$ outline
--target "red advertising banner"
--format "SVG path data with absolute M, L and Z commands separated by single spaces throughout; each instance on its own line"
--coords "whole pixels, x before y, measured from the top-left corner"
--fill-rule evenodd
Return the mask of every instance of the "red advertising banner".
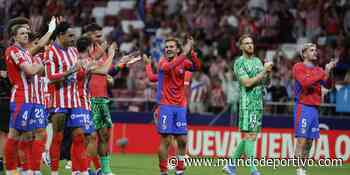
M 188 134 L 188 154 L 195 156 L 202 156 L 225 157 L 233 154 L 237 145 L 241 139 L 241 135 L 236 128 L 228 127 L 190 126 Z M 158 149 L 159 141 L 159 137 L 153 124 L 115 124 L 113 128 L 111 148 L 114 153 L 121 153 L 119 152 L 132 153 L 156 154 Z M 294 148 L 294 137 L 292 129 L 276 129 L 264 128 L 260 134 L 256 143 L 257 152 L 256 150 L 257 157 L 276 158 L 287 158 L 293 156 Z M 343 161 L 350 162 L 350 131 L 321 131 L 321 137 L 312 145 L 311 154 L 315 159 L 324 158 L 343 158 Z

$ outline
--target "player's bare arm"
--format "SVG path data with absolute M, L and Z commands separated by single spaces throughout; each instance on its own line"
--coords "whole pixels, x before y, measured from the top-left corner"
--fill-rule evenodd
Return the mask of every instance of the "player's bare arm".
M 56 74 L 49 76 L 50 78 L 48 79 L 50 79 L 49 83 L 51 84 L 58 83 L 67 79 L 67 77 L 68 77 L 74 73 L 81 69 L 82 65 L 82 64 L 83 63 L 78 61 L 76 64 L 66 71 L 62 73 Z
M 91 67 L 90 69 L 92 73 L 103 74 L 107 74 L 112 64 L 114 56 L 115 56 L 116 48 L 117 48 L 117 44 L 115 42 L 111 44 L 111 45 L 108 49 L 108 57 L 106 61 L 103 62 L 105 63 L 98 65 L 100 64 L 96 64 L 96 65 Z
M 331 61 L 327 64 L 326 63 L 325 70 L 326 74 L 326 78 L 327 80 L 330 76 L 330 73 L 333 68 L 335 68 L 338 61 L 338 59 L 335 59 Z
M 144 54 L 143 57 L 144 62 L 146 66 L 145 65 L 146 70 L 146 74 L 150 82 L 157 82 L 158 80 L 158 75 L 153 72 L 152 65 L 151 66 L 152 61 L 151 58 Z
M 34 45 L 33 45 L 28 49 L 31 55 L 34 55 L 39 52 L 41 48 L 45 47 L 50 41 L 50 37 L 51 37 L 53 33 L 56 28 L 56 26 L 57 22 L 56 17 L 52 17 L 48 27 L 48 31 L 47 32 L 38 42 L 38 44 Z
M 23 70 L 24 71 L 26 75 L 30 76 L 38 74 L 44 71 L 44 66 L 42 64 L 36 63 L 34 64 L 24 64 L 20 65 L 21 70 Z

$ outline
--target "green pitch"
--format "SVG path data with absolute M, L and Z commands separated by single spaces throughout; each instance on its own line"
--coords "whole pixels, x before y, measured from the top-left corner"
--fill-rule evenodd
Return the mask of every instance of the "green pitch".
M 113 172 L 117 175 L 159 175 L 158 162 L 157 155 L 124 154 L 112 155 L 112 166 Z M 308 168 L 307 175 L 350 175 L 350 164 L 345 164 L 341 167 L 329 167 L 325 168 L 315 167 Z M 188 175 L 223 175 L 221 168 L 223 167 L 188 167 L 185 173 Z M 262 174 L 263 175 L 295 175 L 296 173 L 294 167 L 284 167 L 273 170 L 275 169 L 269 168 L 259 168 Z M 243 167 L 238 169 L 238 175 L 249 175 L 249 168 Z M 61 175 L 67 175 L 71 173 L 64 169 L 64 162 L 61 162 Z M 49 171 L 47 167 L 44 167 L 44 175 L 48 175 Z M 174 175 L 174 171 L 170 171 L 169 175 Z

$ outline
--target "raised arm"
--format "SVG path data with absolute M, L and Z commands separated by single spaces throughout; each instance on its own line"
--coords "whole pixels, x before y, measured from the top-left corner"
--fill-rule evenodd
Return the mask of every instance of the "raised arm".
M 39 40 L 37 45 L 31 45 L 33 46 L 29 48 L 29 51 L 31 55 L 35 55 L 39 50 L 40 52 L 40 49 L 44 47 L 48 44 L 53 33 L 56 28 L 56 18 L 54 17 L 52 17 L 51 21 L 50 21 L 47 33 L 42 37 L 39 39 L 41 40 Z
M 75 72 L 79 69 L 79 66 L 77 64 L 66 71 L 61 73 L 56 73 L 56 69 L 57 69 L 54 59 L 55 60 L 54 52 L 50 50 L 48 54 L 48 58 L 49 60 L 46 65 L 47 67 L 47 76 L 51 83 L 54 82 L 62 81 L 67 77 Z
M 264 65 L 264 69 L 254 77 L 249 77 L 246 71 L 242 62 L 236 62 L 234 66 L 234 70 L 235 74 L 239 80 L 244 86 L 249 88 L 254 86 L 260 83 L 267 77 L 269 72 L 271 72 L 272 66 L 272 64 L 266 64 Z
M 325 67 L 325 75 L 326 75 L 324 80 L 321 80 L 321 85 L 328 89 L 332 88 L 332 87 L 334 83 L 334 82 L 331 78 L 330 72 L 336 67 L 338 60 L 339 59 L 336 59 L 328 63 Z
M 117 47 L 117 44 L 114 42 L 108 49 L 108 56 L 107 60 L 106 60 L 102 63 L 96 64 L 96 66 L 95 66 L 90 69 L 92 73 L 102 74 L 106 74 L 108 73 L 113 61 L 113 59 L 115 55 L 115 51 Z
M 180 56 L 176 56 L 173 60 L 169 61 L 165 59 L 167 58 L 162 58 L 160 61 L 159 65 L 159 69 L 165 72 L 166 73 L 170 72 L 170 70 L 184 62 L 186 59 L 187 58 L 183 55 L 178 55 Z
M 150 59 L 147 55 L 143 55 L 143 59 L 146 66 L 145 65 L 146 72 L 147 78 L 148 76 L 149 81 L 153 82 L 157 82 L 158 80 L 158 75 L 153 73 L 152 65 L 151 62 L 152 64 L 151 57 Z
M 191 59 L 189 61 L 185 61 L 185 66 L 186 70 L 193 71 L 191 72 L 196 71 L 197 71 L 201 69 L 202 65 L 202 64 L 195 51 L 193 50 L 191 50 Z
M 158 74 L 155 74 L 153 71 L 152 66 L 151 64 L 147 64 L 146 67 L 146 74 L 149 80 L 149 81 L 153 82 L 157 82 L 158 80 Z
M 303 88 L 307 88 L 312 85 L 325 79 L 326 74 L 322 71 L 320 71 L 314 74 L 308 74 L 306 70 L 301 66 L 299 65 L 295 65 L 293 68 L 293 75 L 295 79 L 299 82 L 302 87 Z

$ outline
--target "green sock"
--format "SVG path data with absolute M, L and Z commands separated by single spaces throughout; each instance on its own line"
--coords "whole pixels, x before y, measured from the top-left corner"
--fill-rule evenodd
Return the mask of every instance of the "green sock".
M 235 159 L 239 159 L 244 151 L 245 144 L 245 140 L 241 140 L 237 147 L 236 148 L 235 153 L 234 151 L 233 158 Z
M 110 159 L 109 155 L 105 156 L 100 157 L 101 163 L 102 172 L 105 173 L 111 173 L 112 171 L 110 165 Z
M 251 158 L 251 159 L 255 158 L 255 141 L 247 140 L 245 142 L 245 152 L 248 159 Z M 256 165 L 255 167 L 253 164 L 251 164 L 250 169 L 251 173 L 255 172 L 256 171 L 257 171 Z

